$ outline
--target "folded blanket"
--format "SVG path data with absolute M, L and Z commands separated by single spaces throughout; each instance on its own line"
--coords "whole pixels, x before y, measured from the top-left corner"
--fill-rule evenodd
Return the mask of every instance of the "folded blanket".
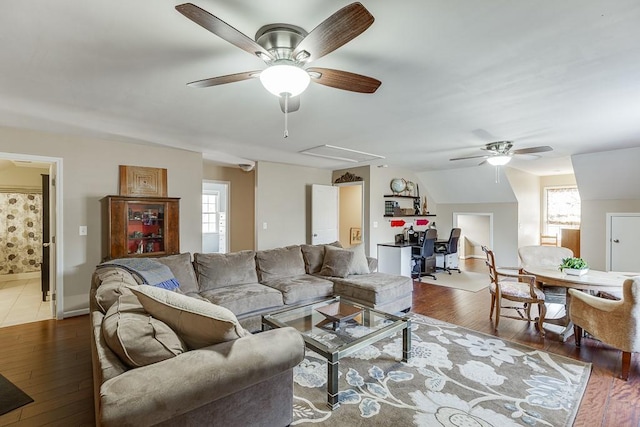
M 179 287 L 179 283 L 169 268 L 153 258 L 140 258 L 123 258 L 107 261 L 97 266 L 97 268 L 111 266 L 115 266 L 123 268 L 140 278 L 145 284 L 170 290 L 173 290 Z

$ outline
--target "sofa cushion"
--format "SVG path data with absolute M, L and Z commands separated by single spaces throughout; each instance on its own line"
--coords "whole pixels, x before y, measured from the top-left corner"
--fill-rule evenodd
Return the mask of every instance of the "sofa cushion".
M 185 293 L 194 292 L 198 292 L 198 286 L 193 265 L 191 261 L 191 253 L 183 253 L 181 254 L 155 258 L 154 259 L 168 267 L 171 271 L 180 285 L 179 288 L 181 292 Z
M 289 305 L 296 304 L 311 300 L 318 299 L 325 297 L 329 297 L 333 295 L 333 282 L 319 277 L 304 274 L 296 276 L 276 279 L 265 283 L 264 284 L 281 292 L 283 296 L 285 304 Z
M 255 252 L 247 250 L 238 252 L 225 254 L 220 254 L 216 253 L 208 254 L 195 253 L 194 256 L 199 290 L 204 291 L 232 285 L 258 283 L 255 260 Z
M 125 295 L 133 295 L 127 286 L 137 286 L 137 284 L 131 284 L 109 278 L 101 283 L 95 292 L 95 300 L 102 313 L 106 313 L 113 304 L 117 302 L 120 296 Z
M 174 357 L 186 351 L 186 346 L 172 329 L 164 323 L 148 314 L 139 302 L 135 295 L 130 293 L 125 295 L 121 295 L 115 303 L 109 308 L 102 322 L 102 331 L 106 344 L 128 366 L 132 368 L 144 366 Z
M 167 323 L 182 339 L 189 349 L 196 349 L 227 341 L 234 340 L 250 334 L 242 328 L 234 314 L 227 309 L 210 303 L 159 288 L 145 285 L 131 288 L 132 292 L 137 296 L 145 310 L 155 317 Z
M 325 253 L 322 268 L 319 274 L 324 276 L 337 277 L 346 277 L 349 273 L 351 263 L 354 257 L 354 253 L 353 252 L 335 248 L 331 249 L 331 246 L 325 246 Z
M 200 296 L 205 298 L 212 303 L 222 306 L 230 310 L 238 316 L 257 311 L 263 311 L 267 309 L 278 308 L 283 306 L 283 296 L 281 292 L 265 285 L 256 283 L 252 284 L 238 285 L 218 288 L 201 292 Z
M 412 294 L 413 290 L 413 283 L 411 278 L 402 276 L 393 275 L 382 273 L 372 273 L 365 275 L 352 275 L 345 278 L 332 278 L 334 285 L 334 294 L 358 301 L 363 301 L 378 305 L 393 301 L 403 296 Z
M 306 273 L 304 261 L 300 246 L 289 246 L 282 248 L 258 251 L 256 254 L 256 263 L 259 280 L 262 283 L 276 279 L 302 275 Z

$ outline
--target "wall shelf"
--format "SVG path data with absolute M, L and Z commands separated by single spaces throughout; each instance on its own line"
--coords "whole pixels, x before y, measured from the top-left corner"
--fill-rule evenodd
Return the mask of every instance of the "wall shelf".
M 434 217 L 437 215 L 435 214 L 431 214 L 421 215 L 423 214 L 417 215 L 393 215 L 385 214 L 384 217 L 394 217 L 398 218 L 407 217 Z
M 382 197 L 389 198 L 399 198 L 416 199 L 420 199 L 420 196 L 415 196 L 401 195 L 397 195 L 391 194 L 393 195 L 385 195 Z

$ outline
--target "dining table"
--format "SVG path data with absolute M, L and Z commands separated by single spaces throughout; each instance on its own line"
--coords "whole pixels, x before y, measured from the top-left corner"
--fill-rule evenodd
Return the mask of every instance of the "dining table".
M 579 275 L 574 275 L 561 271 L 557 268 L 553 268 L 538 266 L 523 266 L 522 270 L 527 274 L 534 275 L 538 284 L 544 292 L 545 287 L 554 287 L 564 289 L 565 295 L 565 312 L 564 316 L 556 318 L 545 319 L 544 324 L 558 325 L 563 328 L 558 334 L 561 341 L 566 341 L 568 337 L 573 334 L 573 324 L 569 318 L 570 296 L 568 290 L 573 288 L 594 294 L 600 291 L 611 293 L 621 293 L 623 282 L 628 278 L 638 275 L 637 273 L 608 272 L 589 269 L 586 273 Z

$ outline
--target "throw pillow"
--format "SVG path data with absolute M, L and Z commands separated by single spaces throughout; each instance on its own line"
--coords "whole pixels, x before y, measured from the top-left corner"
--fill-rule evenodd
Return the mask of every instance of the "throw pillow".
M 345 250 L 347 250 L 354 253 L 354 256 L 349 267 L 349 274 L 352 275 L 370 274 L 370 271 L 367 258 L 365 253 L 363 244 L 360 244 Z
M 191 253 L 181 253 L 183 254 L 173 255 L 162 257 L 154 258 L 159 262 L 167 266 L 171 271 L 180 285 L 178 289 L 183 293 L 198 292 L 198 286 L 193 266 L 191 260 Z
M 126 294 L 119 297 L 117 301 L 109 308 L 102 323 L 102 333 L 107 346 L 128 366 L 132 368 L 144 366 L 174 357 L 186 351 L 185 345 L 171 328 L 161 321 L 150 316 L 142 307 L 135 295 Z
M 319 273 L 322 268 L 324 258 L 325 250 L 324 245 L 312 245 L 302 244 L 301 248 L 305 262 L 306 272 L 308 274 L 314 274 Z
M 153 316 L 167 323 L 182 339 L 189 349 L 196 349 L 223 342 L 234 340 L 251 334 L 243 329 L 234 314 L 229 310 L 220 306 L 184 295 L 147 285 L 129 288 L 138 298 L 145 310 Z
M 353 252 L 327 245 L 325 247 L 325 252 L 322 269 L 319 274 L 324 276 L 341 277 L 343 278 L 349 275 L 349 269 L 354 256 Z

